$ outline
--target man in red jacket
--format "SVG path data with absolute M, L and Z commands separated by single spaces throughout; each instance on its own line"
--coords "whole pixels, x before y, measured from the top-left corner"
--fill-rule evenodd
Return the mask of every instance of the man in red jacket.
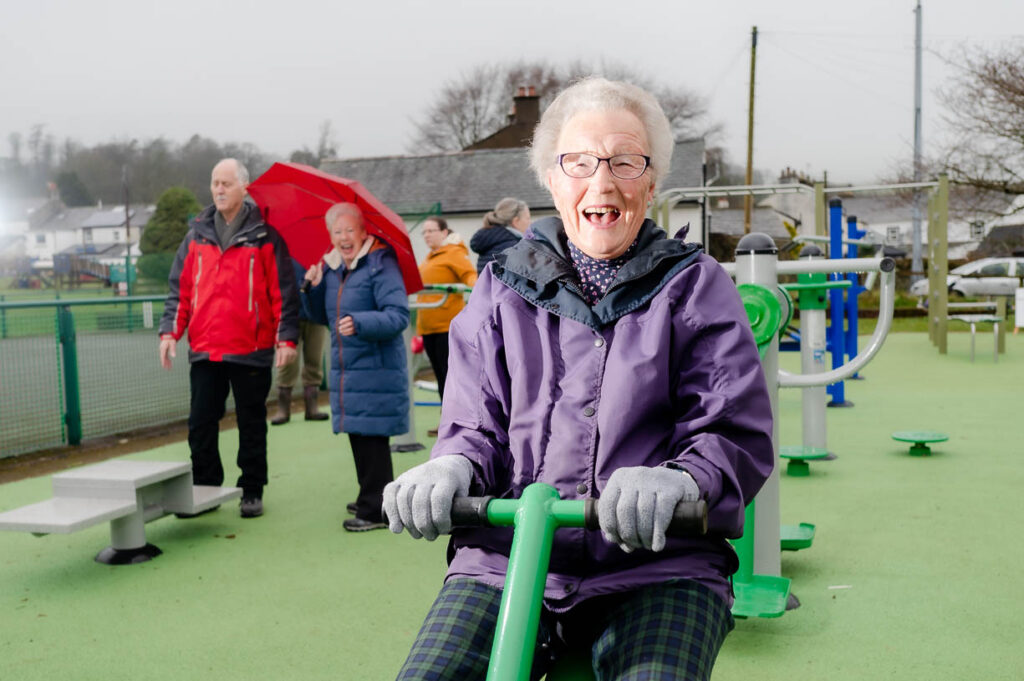
M 272 366 L 280 367 L 295 360 L 299 304 L 295 277 L 286 245 L 274 228 L 264 223 L 256 205 L 245 201 L 248 172 L 240 161 L 230 158 L 220 161 L 212 170 L 211 191 L 214 203 L 194 218 L 172 265 L 169 280 L 170 291 L 160 325 L 160 364 L 170 370 L 177 342 L 188 329 L 191 397 L 189 435 L 194 484 L 220 486 L 225 478 L 218 447 L 219 420 L 224 416 L 229 389 L 234 395 L 239 437 L 237 464 L 242 471 L 237 484 L 243 491 L 240 509 L 243 519 L 263 514 L 262 494 L 267 481 L 266 426 L 266 402 L 270 387 Z

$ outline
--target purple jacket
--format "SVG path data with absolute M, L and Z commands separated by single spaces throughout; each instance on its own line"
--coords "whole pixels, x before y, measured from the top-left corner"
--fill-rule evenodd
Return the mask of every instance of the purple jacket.
M 759 356 L 736 288 L 722 268 L 696 245 L 669 238 L 649 219 L 640 229 L 637 255 L 622 268 L 604 298 L 592 308 L 581 299 L 560 219 L 550 218 L 532 224 L 533 234 L 505 252 L 480 278 L 465 309 L 454 319 L 450 331 L 450 362 L 439 436 L 431 455 L 462 454 L 474 462 L 475 478 L 471 493 L 516 498 L 529 483 L 540 481 L 553 485 L 564 499 L 599 497 L 614 469 L 637 465 L 685 468 L 709 500 L 709 535 L 698 539 L 670 539 L 661 553 L 639 550 L 627 554 L 594 531 L 561 528 L 556 534 L 545 592 L 547 606 L 560 612 L 590 597 L 680 578 L 699 580 L 731 603 L 730 575 L 737 569 L 737 557 L 725 538 L 741 536 L 745 508 L 771 472 L 774 461 L 770 404 Z M 468 576 L 499 587 L 504 584 L 511 529 L 457 530 L 453 536 L 455 552 L 447 577 Z

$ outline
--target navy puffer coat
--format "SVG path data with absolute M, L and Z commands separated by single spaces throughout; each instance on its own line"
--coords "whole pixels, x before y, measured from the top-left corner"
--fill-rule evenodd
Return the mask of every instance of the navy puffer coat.
M 315 321 L 328 325 L 331 336 L 331 363 L 328 381 L 334 432 L 389 436 L 403 434 L 409 430 L 409 380 L 402 332 L 409 324 L 408 299 L 397 261 L 391 249 L 378 247 L 356 261 L 351 271 L 340 261 L 337 267 L 325 266 L 322 280 L 309 294 Z M 337 319 L 350 315 L 355 323 L 356 335 L 342 337 L 337 331 Z

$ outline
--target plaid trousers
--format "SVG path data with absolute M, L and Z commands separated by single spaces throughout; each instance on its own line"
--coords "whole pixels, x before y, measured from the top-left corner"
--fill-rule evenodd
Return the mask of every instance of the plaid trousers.
M 598 681 L 672 681 L 709 679 L 714 662 L 727 633 L 733 628 L 733 619 L 725 602 L 708 588 L 691 580 L 679 580 L 628 592 L 593 598 L 562 614 L 543 610 L 531 678 L 539 679 L 554 660 L 568 648 L 590 648 L 593 673 Z M 485 679 L 501 598 L 501 590 L 466 578 L 449 580 L 442 588 L 429 613 L 398 676 L 398 681 L 468 681 Z

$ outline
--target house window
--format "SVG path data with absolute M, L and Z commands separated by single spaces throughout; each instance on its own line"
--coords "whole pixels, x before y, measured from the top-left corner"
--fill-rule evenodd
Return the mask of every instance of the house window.
M 119 231 L 115 230 L 112 233 L 112 238 L 114 242 L 115 242 L 119 241 L 120 237 L 119 235 Z
M 35 241 L 37 245 L 45 245 L 46 241 L 46 238 L 44 234 L 37 234 L 35 237 Z
M 87 227 L 82 229 L 83 243 L 87 244 L 91 244 L 93 240 L 92 228 Z
M 979 240 L 984 239 L 985 236 L 984 221 L 973 221 L 970 225 L 970 234 L 972 240 Z
M 895 245 L 900 243 L 900 231 L 899 226 L 888 226 L 886 232 L 886 239 L 889 244 Z

